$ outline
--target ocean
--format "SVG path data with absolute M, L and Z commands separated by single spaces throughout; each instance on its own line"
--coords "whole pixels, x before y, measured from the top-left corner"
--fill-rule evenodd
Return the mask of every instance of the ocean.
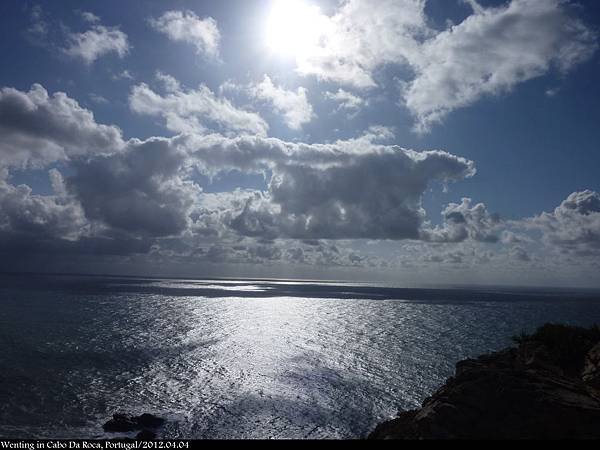
M 116 412 L 157 414 L 168 420 L 160 436 L 169 438 L 362 438 L 378 423 L 395 416 L 399 410 L 415 408 L 451 375 L 458 360 L 511 346 L 511 336 L 551 321 L 584 326 L 600 322 L 600 295 L 599 291 L 507 288 L 412 289 L 356 283 L 238 280 L 188 280 L 78 276 L 0 275 L 0 438 L 108 438 L 101 425 Z

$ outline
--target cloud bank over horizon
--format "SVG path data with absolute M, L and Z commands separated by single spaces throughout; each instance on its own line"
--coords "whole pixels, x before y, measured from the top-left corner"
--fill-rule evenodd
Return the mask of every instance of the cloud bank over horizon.
M 93 91 L 82 97 L 56 87 L 56 82 L 37 80 L 28 87 L 3 83 L 0 87 L 0 252 L 3 256 L 2 270 L 69 270 L 79 266 L 95 272 L 110 267 L 125 273 L 187 274 L 205 271 L 230 274 L 280 273 L 282 266 L 296 267 L 299 274 L 361 274 L 392 279 L 398 274 L 423 280 L 535 283 L 553 277 L 558 283 L 590 285 L 600 264 L 600 193 L 577 184 L 548 211 L 517 217 L 494 214 L 494 199 L 480 198 L 476 189 L 466 195 L 458 193 L 485 182 L 478 161 L 482 154 L 454 145 L 413 145 L 418 136 L 432 132 L 456 110 L 468 108 L 490 96 L 509 96 L 520 84 L 556 72 L 562 79 L 596 56 L 598 37 L 576 6 L 566 1 L 513 0 L 491 7 L 472 1 L 464 19 L 440 29 L 428 15 L 428 1 L 416 0 L 370 2 L 349 0 L 341 2 L 327 14 L 311 8 L 306 15 L 319 27 L 286 63 L 293 65 L 294 78 L 262 71 L 235 79 L 218 73 L 227 62 L 229 34 L 221 26 L 222 20 L 187 9 L 151 12 L 138 24 L 170 48 L 191 46 L 191 57 L 216 75 L 196 82 L 174 76 L 174 69 L 157 63 L 143 76 L 140 68 L 129 68 L 140 44 L 126 25 L 104 25 L 103 14 L 79 10 L 81 33 L 58 27 L 44 6 L 29 10 L 29 27 L 22 35 L 23 42 L 102 75 L 125 95 L 117 102 Z M 409 114 L 395 126 L 379 125 L 371 111 L 381 102 L 383 84 L 398 96 L 391 101 Z M 338 114 L 341 121 L 363 124 L 340 137 L 332 126 L 325 139 L 314 139 Z M 34 37 L 60 36 L 43 47 Z M 109 123 L 112 111 L 128 123 Z M 383 75 L 392 66 L 399 71 L 392 77 Z M 431 198 L 447 198 L 433 208 Z M 140 136 L 130 130 L 149 129 Z M 100 67 L 111 57 L 110 69 Z

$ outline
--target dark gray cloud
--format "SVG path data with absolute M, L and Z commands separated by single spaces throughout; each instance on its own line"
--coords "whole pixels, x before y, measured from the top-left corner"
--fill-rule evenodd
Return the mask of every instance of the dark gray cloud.
M 29 93 L 3 89 L 1 126 L 10 132 L 2 136 L 4 169 L 0 194 L 1 239 L 5 255 L 44 255 L 63 259 L 97 255 L 100 259 L 144 254 L 148 261 L 177 261 L 204 264 L 295 264 L 319 266 L 381 268 L 394 265 L 394 261 L 354 248 L 349 240 L 435 240 L 439 242 L 494 241 L 501 232 L 499 222 L 483 205 L 472 205 L 468 199 L 445 208 L 443 226 L 431 231 L 421 204 L 422 194 L 431 187 L 458 181 L 476 174 L 473 162 L 440 150 L 418 152 L 378 142 L 394 137 L 389 129 L 373 127 L 359 138 L 325 144 L 290 143 L 278 139 L 246 135 L 232 138 L 217 134 L 185 134 L 170 138 L 123 141 L 119 128 L 96 124 L 93 115 L 64 94 L 50 95 L 38 84 Z M 36 195 L 26 186 L 12 186 L 8 180 L 10 167 L 17 165 L 42 165 L 61 160 L 69 166 L 66 180 L 55 168 L 49 172 L 53 195 Z M 208 178 L 232 170 L 265 175 L 265 190 L 234 190 L 221 193 L 204 193 L 194 178 L 196 171 Z M 440 255 L 430 249 L 430 260 L 457 266 L 485 252 L 446 248 Z M 19 152 L 7 151 L 9 141 Z M 20 158 L 9 161 L 6 155 L 16 155 Z M 43 143 L 30 146 L 28 142 Z
M 394 146 L 385 146 L 362 140 L 341 142 L 325 145 L 291 144 L 275 139 L 248 137 L 229 139 L 214 135 L 200 138 L 192 137 L 184 144 L 200 170 L 210 174 L 220 170 L 268 171 L 271 175 L 268 190 L 248 198 L 241 213 L 232 220 L 231 227 L 242 235 L 265 238 L 326 239 L 417 239 L 426 213 L 421 207 L 421 195 L 433 182 L 445 183 L 463 179 L 476 173 L 471 161 L 440 151 L 417 152 Z
M 33 166 L 41 167 L 52 162 L 82 156 L 118 152 L 123 145 L 120 129 L 114 126 L 101 125 L 96 122 L 92 113 L 62 92 L 57 92 L 51 96 L 40 84 L 34 84 L 28 93 L 5 87 L 0 90 L 0 166 L 16 166 L 20 167 Z
M 510 256 L 515 259 L 522 262 L 527 262 L 531 261 L 531 258 L 528 252 L 523 248 L 519 246 L 515 246 L 517 247 L 513 247 L 510 251 Z
M 416 153 L 397 148 L 378 148 L 373 151 L 360 154 L 341 155 L 336 164 L 321 166 L 314 164 L 280 164 L 273 168 L 273 175 L 269 187 L 269 193 L 262 198 L 249 201 L 243 211 L 231 225 L 243 235 L 305 239 L 417 239 L 426 214 L 421 205 L 421 196 L 431 183 L 458 180 L 472 175 L 474 170 L 471 162 L 443 152 L 430 152 Z
M 86 219 L 79 203 L 72 198 L 61 194 L 42 196 L 33 194 L 30 186 L 24 185 L 14 186 L 8 183 L 8 171 L 4 168 L 0 173 L 0 231 L 9 232 L 17 232 L 22 236 L 51 239 L 56 238 L 76 239 L 81 235 L 82 229 L 86 224 Z M 59 173 L 53 170 L 54 183 L 58 189 L 61 182 Z
M 59 160 L 68 160 L 71 173 L 64 182 L 57 172 L 52 175 L 57 196 L 33 196 L 25 187 L 15 188 L 5 183 L 3 210 L 7 229 L 21 230 L 47 223 L 47 232 L 59 239 L 88 239 L 117 232 L 134 240 L 185 235 L 209 240 L 237 235 L 263 240 L 286 239 L 417 239 L 426 214 L 420 204 L 422 194 L 431 184 L 457 181 L 476 173 L 472 162 L 442 151 L 419 152 L 375 143 L 383 135 L 389 138 L 389 132 L 371 130 L 363 138 L 320 145 L 285 142 L 277 139 L 252 136 L 229 138 L 219 135 L 188 134 L 170 138 L 122 141 L 119 128 L 96 124 L 92 114 L 61 92 L 51 96 L 40 86 L 36 84 L 28 94 L 6 87 L 0 100 L 0 124 L 8 132 L 2 138 L 4 165 L 42 165 Z M 264 173 L 270 180 L 267 191 L 235 191 L 217 196 L 203 195 L 201 187 L 191 179 L 192 168 L 210 176 L 229 170 Z M 21 190 L 41 212 L 21 217 L 11 209 L 8 192 Z M 256 247 L 246 253 L 251 260 L 266 258 L 268 247 Z M 80 231 L 74 235 L 59 225 L 63 223 Z M 66 215 L 77 212 L 77 220 Z
M 370 255 L 366 255 L 345 246 L 340 246 L 327 241 L 319 241 L 317 245 L 310 245 L 294 240 L 278 240 L 270 242 L 244 238 L 238 242 L 230 242 L 224 241 L 198 247 L 189 252 L 181 252 L 174 258 L 191 263 L 230 264 L 245 264 L 278 265 L 282 264 L 291 265 L 304 265 L 328 267 L 380 267 L 384 264 L 381 259 Z
M 127 235 L 109 234 L 98 236 L 82 236 L 76 240 L 72 240 L 61 238 L 51 238 L 38 235 L 32 235 L 16 231 L 8 232 L 0 231 L 0 254 L 13 258 L 12 261 L 21 260 L 25 263 L 28 258 L 35 260 L 36 256 L 44 256 L 49 257 L 53 260 L 65 260 L 79 256 L 95 257 L 99 258 L 113 256 L 126 257 L 136 254 L 147 254 L 151 249 L 154 241 L 148 238 L 132 237 Z M 10 259 L 0 266 L 4 270 L 11 270 Z M 45 267 L 41 270 L 52 270 L 52 267 Z
M 98 220 L 112 228 L 146 236 L 163 236 L 176 235 L 188 228 L 191 209 L 202 189 L 192 182 L 184 180 L 186 161 L 186 154 L 170 140 L 154 138 L 146 141 L 130 141 L 125 150 L 117 154 L 73 162 L 73 167 L 77 172 L 67 179 L 67 187 L 80 200 L 87 217 L 93 220 Z
M 8 171 L 4 168 L 0 173 L 0 253 L 6 258 L 7 264 L 1 265 L 6 270 L 11 270 L 10 264 L 26 260 L 36 255 L 45 255 L 57 259 L 69 258 L 75 255 L 129 255 L 133 253 L 148 252 L 152 242 L 146 239 L 121 233 L 92 224 L 86 217 L 80 203 L 74 196 L 67 193 L 62 176 L 56 169 L 51 169 L 49 174 L 55 193 L 51 195 L 35 195 L 29 186 L 25 185 L 14 186 L 8 183 Z

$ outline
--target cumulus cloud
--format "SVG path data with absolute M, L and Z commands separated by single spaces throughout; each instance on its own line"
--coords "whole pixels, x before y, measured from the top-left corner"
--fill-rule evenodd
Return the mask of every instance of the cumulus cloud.
M 269 266 L 284 264 L 289 265 L 305 265 L 327 267 L 381 267 L 385 262 L 369 255 L 364 255 L 350 248 L 323 241 L 319 241 L 314 244 L 307 244 L 302 242 L 281 240 L 275 241 L 259 241 L 243 239 L 235 243 L 222 242 L 199 246 L 190 252 L 184 251 L 168 255 L 172 259 L 178 259 L 184 261 L 188 264 L 198 263 L 225 264 L 247 264 Z M 166 254 L 166 249 L 160 249 L 159 254 Z
M 170 141 L 166 139 L 155 138 L 144 141 L 131 140 L 125 150 L 114 155 L 74 162 L 73 167 L 76 173 L 66 179 L 68 189 L 80 200 L 88 218 L 100 221 L 112 228 L 144 236 L 163 236 L 176 235 L 188 228 L 190 212 L 201 190 L 195 183 L 183 179 L 186 163 L 186 154 Z
M 528 252 L 523 248 L 519 246 L 516 246 L 510 249 L 510 256 L 514 259 L 518 261 L 525 262 L 530 262 L 531 258 Z
M 0 104 L 3 146 L 17 134 L 24 148 L 44 148 L 40 144 L 63 147 L 61 158 L 70 160 L 69 174 L 64 177 L 56 168 L 49 171 L 53 195 L 36 195 L 27 185 L 12 186 L 6 167 L 0 177 L 0 253 L 7 254 L 87 255 L 128 255 L 144 253 L 150 258 L 213 264 L 297 264 L 334 267 L 443 267 L 453 271 L 490 263 L 503 270 L 513 263 L 535 265 L 544 259 L 538 244 L 532 237 L 538 231 L 542 243 L 564 255 L 583 258 L 600 255 L 600 195 L 592 190 L 573 193 L 552 212 L 521 221 L 502 221 L 483 205 L 466 198 L 443 209 L 443 224 L 432 228 L 420 203 L 424 192 L 433 185 L 462 180 L 476 173 L 473 162 L 442 151 L 414 151 L 380 143 L 393 136 L 390 129 L 374 126 L 359 138 L 327 144 L 294 143 L 255 135 L 229 137 L 218 134 L 185 134 L 170 138 L 122 141 L 118 129 L 95 124 L 92 115 L 63 94 L 50 96 L 38 85 L 29 92 L 3 89 Z M 233 170 L 264 174 L 269 183 L 264 190 L 239 189 L 220 193 L 206 193 L 194 179 L 196 171 L 208 177 Z M 398 244 L 383 243 L 391 257 L 357 250 L 346 240 L 399 240 Z M 50 161 L 59 158 L 50 151 L 37 155 L 25 153 L 21 161 Z M 56 107 L 62 120 L 46 124 Z M 5 118 L 10 110 L 19 120 Z M 3 147 L 3 156 L 16 154 Z M 71 125 L 64 117 L 78 117 Z
M 600 194 L 593 191 L 587 190 L 572 193 L 552 213 L 543 213 L 524 222 L 524 226 L 543 232 L 543 240 L 549 245 L 568 252 L 584 255 L 600 254 Z
M 111 153 L 119 150 L 124 145 L 120 129 L 114 126 L 101 125 L 96 122 L 92 113 L 62 92 L 57 92 L 51 95 L 39 84 L 34 84 L 28 93 L 5 87 L 0 90 L 0 166 L 42 166 L 55 161 L 66 160 L 70 158 L 102 153 Z
M 311 121 L 315 116 L 313 109 L 307 98 L 307 90 L 301 86 L 295 91 L 291 90 L 287 90 L 280 86 L 276 86 L 272 81 L 269 76 L 265 75 L 263 81 L 251 86 L 249 89 L 250 94 L 255 98 L 271 103 L 275 111 L 283 116 L 283 120 L 289 128 L 296 130 L 301 129 L 303 125 Z
M 3 270 L 48 270 L 48 264 L 54 264 L 59 261 L 70 262 L 77 258 L 87 257 L 93 261 L 97 261 L 104 257 L 126 257 L 138 253 L 149 253 L 152 241 L 134 236 L 128 236 L 96 226 L 86 218 L 82 207 L 75 197 L 67 192 L 62 175 L 55 168 L 48 171 L 55 194 L 47 195 L 35 194 L 29 186 L 23 184 L 15 186 L 8 183 L 8 171 L 0 168 L 0 253 L 2 257 Z M 54 270 L 57 266 L 49 266 Z
M 408 56 L 418 50 L 420 40 L 429 35 L 431 31 L 427 25 L 427 18 L 424 11 L 425 0 L 382 0 L 375 2 L 363 0 L 347 0 L 341 4 L 336 13 L 330 17 L 321 14 L 311 19 L 319 24 L 314 28 L 321 31 L 315 38 L 311 48 L 297 57 L 296 63 L 298 72 L 304 75 L 314 75 L 322 79 L 363 88 L 375 87 L 374 71 L 380 66 L 391 63 L 405 62 Z
M 198 54 L 206 55 L 212 58 L 218 58 L 219 52 L 220 33 L 216 22 L 212 17 L 201 18 L 191 11 L 168 11 L 158 18 L 149 20 L 150 25 L 156 30 L 166 35 L 171 40 L 185 42 L 194 45 Z
M 8 169 L 0 169 L 0 233 L 12 233 L 35 238 L 57 238 L 74 240 L 80 235 L 86 222 L 81 206 L 72 197 L 67 196 L 62 184 L 62 176 L 55 168 L 49 173 L 56 191 L 55 195 L 42 196 L 33 194 L 31 188 L 25 185 L 14 186 L 8 183 Z
M 432 229 L 424 229 L 422 232 L 422 239 L 434 242 L 461 242 L 467 239 L 483 242 L 495 243 L 500 241 L 500 231 L 501 221 L 498 215 L 489 213 L 485 205 L 482 202 L 472 206 L 472 200 L 469 198 L 463 198 L 461 204 L 451 203 L 443 210 L 442 214 L 444 222 L 442 226 L 438 226 Z
M 208 262 L 283 262 L 351 267 L 380 267 L 383 261 L 345 246 L 343 239 L 408 240 L 435 240 L 423 232 L 430 229 L 420 199 L 430 186 L 462 180 L 475 174 L 474 162 L 439 150 L 419 152 L 381 143 L 394 136 L 390 128 L 372 127 L 359 138 L 325 144 L 293 143 L 257 135 L 185 134 L 170 138 L 133 139 L 123 143 L 119 128 L 96 124 L 92 114 L 61 92 L 51 96 L 37 84 L 28 93 L 6 88 L 0 94 L 0 141 L 4 166 L 40 165 L 59 160 L 70 160 L 69 172 L 64 178 L 56 169 L 48 172 L 54 195 L 36 195 L 28 186 L 11 186 L 5 169 L 0 189 L 0 241 L 5 249 L 80 254 L 117 254 L 142 253 L 184 255 Z M 466 198 L 462 203 L 449 205 L 444 212 L 444 225 L 437 230 L 438 242 L 491 241 L 500 235 L 499 222 L 481 205 L 474 205 Z M 205 193 L 195 180 L 196 171 L 208 177 L 232 170 L 264 174 L 269 184 L 264 190 L 235 190 L 224 193 Z M 477 257 L 482 261 L 489 256 L 483 251 L 472 253 L 463 248 L 444 251 L 443 261 L 456 263 Z M 562 206 L 584 215 L 596 209 L 593 198 L 571 198 Z M 158 76 L 169 92 L 159 98 L 189 94 L 165 74 Z
M 521 83 L 547 73 L 552 69 L 564 73 L 589 58 L 597 49 L 597 33 L 587 26 L 577 16 L 577 8 L 562 0 L 512 0 L 501 6 L 484 8 L 474 1 L 469 1 L 474 12 L 462 22 L 441 31 L 432 28 L 425 12 L 426 1 L 422 0 L 388 0 L 373 2 L 365 0 L 347 0 L 342 2 L 332 16 L 318 15 L 313 18 L 320 32 L 309 49 L 296 58 L 297 71 L 303 75 L 313 75 L 322 79 L 364 89 L 378 86 L 377 70 L 391 64 L 404 66 L 407 70 L 400 83 L 401 100 L 416 119 L 415 129 L 420 132 L 427 132 L 433 124 L 440 122 L 452 111 L 472 104 L 484 96 L 505 93 Z
M 147 84 L 143 83 L 134 86 L 129 97 L 129 105 L 131 110 L 139 114 L 158 116 L 164 119 L 166 128 L 177 133 L 203 133 L 212 126 L 221 127 L 223 131 L 236 131 L 247 132 L 263 136 L 267 133 L 268 125 L 258 114 L 237 108 L 227 98 L 217 97 L 207 86 L 201 85 L 197 90 L 183 90 L 174 78 L 160 74 L 159 76 L 166 87 L 166 95 L 161 95 L 152 90 Z
M 206 236 L 218 236 L 234 232 L 239 235 L 261 239 L 417 239 L 426 214 L 420 203 L 423 192 L 434 183 L 445 183 L 471 176 L 475 173 L 473 162 L 441 151 L 420 152 L 362 141 L 321 145 L 298 144 L 254 136 L 228 138 L 221 135 L 185 135 L 173 138 L 130 142 L 125 150 L 112 155 L 73 163 L 76 173 L 67 179 L 67 187 L 80 201 L 88 218 L 99 221 L 115 229 L 150 236 L 171 236 L 190 230 Z M 267 191 L 234 191 L 211 202 L 209 194 L 202 194 L 200 187 L 188 178 L 192 167 L 208 176 L 232 170 L 269 173 L 270 179 Z
M 166 92 L 171 93 L 175 93 L 182 90 L 181 85 L 177 79 L 170 75 L 164 73 L 158 70 L 155 75 L 156 79 L 162 83 Z
M 442 120 L 452 110 L 469 105 L 485 95 L 502 93 L 510 90 L 520 83 L 547 73 L 553 66 L 563 73 L 590 57 L 597 47 L 597 36 L 571 13 L 569 6 L 563 0 L 534 1 L 529 0 L 513 0 L 506 5 L 495 8 L 479 8 L 463 22 L 441 33 L 423 43 L 418 52 L 411 55 L 409 63 L 416 72 L 416 77 L 405 85 L 403 95 L 407 107 L 418 119 L 417 129 L 427 131 L 431 125 Z
M 83 61 L 87 65 L 93 64 L 96 60 L 109 54 L 113 54 L 120 58 L 124 58 L 131 50 L 128 36 L 116 26 L 111 27 L 101 24 L 101 19 L 93 13 L 86 11 L 75 11 L 87 28 L 84 32 L 74 32 L 61 22 L 54 20 L 46 14 L 40 5 L 34 5 L 30 10 L 30 26 L 25 30 L 24 35 L 31 44 L 45 48 L 53 54 L 59 54 Z
M 343 145 L 339 143 L 324 145 L 292 144 L 275 139 L 264 139 L 249 137 L 230 139 L 214 136 L 191 139 L 188 144 L 199 168 L 209 173 L 217 168 L 250 171 L 270 171 L 271 175 L 268 192 L 258 192 L 246 202 L 242 211 L 231 221 L 231 227 L 243 235 L 270 239 L 281 238 L 308 239 L 417 239 L 425 214 L 420 203 L 423 192 L 433 183 L 459 180 L 473 175 L 475 171 L 473 162 L 441 151 L 416 152 L 398 147 L 379 145 L 357 141 Z
M 67 38 L 68 42 L 67 46 L 63 48 L 63 52 L 70 57 L 81 59 L 85 63 L 89 65 L 101 57 L 113 53 L 122 58 L 128 54 L 130 50 L 130 46 L 128 36 L 117 27 L 108 27 L 96 24 L 86 31 L 81 33 L 69 33 Z

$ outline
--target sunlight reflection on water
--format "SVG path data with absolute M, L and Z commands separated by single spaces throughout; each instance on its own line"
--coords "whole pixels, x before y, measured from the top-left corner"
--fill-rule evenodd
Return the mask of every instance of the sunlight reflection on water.
M 207 297 L 120 292 L 81 295 L 64 291 L 43 291 L 3 290 L 0 335 L 4 357 L 0 357 L 0 436 L 103 437 L 100 424 L 116 410 L 157 413 L 170 418 L 166 436 L 209 438 L 327 438 L 364 436 L 375 424 L 395 415 L 399 409 L 414 408 L 451 374 L 455 361 L 507 345 L 511 335 L 548 321 L 588 324 L 600 320 L 600 308 L 597 302 L 434 302 L 430 303 L 399 300 L 308 298 L 290 296 L 258 297 Z M 249 286 L 263 290 L 262 283 L 243 284 L 235 289 L 243 293 Z M 162 282 L 181 288 L 177 282 Z

